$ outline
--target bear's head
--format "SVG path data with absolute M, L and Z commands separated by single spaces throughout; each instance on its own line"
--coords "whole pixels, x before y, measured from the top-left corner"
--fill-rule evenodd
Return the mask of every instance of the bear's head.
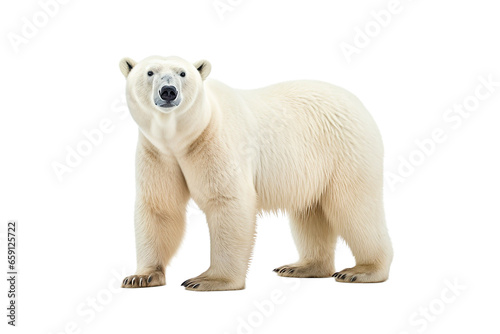
M 130 106 L 140 109 L 142 113 L 158 113 L 168 114 L 173 112 L 180 113 L 189 109 L 198 98 L 203 89 L 203 82 L 209 74 L 211 69 L 210 63 L 205 60 L 201 60 L 192 64 L 181 58 L 177 57 L 167 57 L 153 56 L 137 62 L 129 58 L 123 58 L 120 62 L 120 69 L 127 80 L 127 98 Z

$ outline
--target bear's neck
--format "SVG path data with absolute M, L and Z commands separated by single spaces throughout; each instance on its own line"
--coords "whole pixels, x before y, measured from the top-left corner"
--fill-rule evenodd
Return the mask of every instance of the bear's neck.
M 148 128 L 142 130 L 145 136 L 149 139 L 152 144 L 165 154 L 172 154 L 178 157 L 184 156 L 188 152 L 192 151 L 193 147 L 201 143 L 212 130 L 214 124 L 212 109 L 206 92 L 202 91 L 196 100 L 187 110 L 179 114 L 174 112 L 169 114 L 154 114 L 153 118 Z

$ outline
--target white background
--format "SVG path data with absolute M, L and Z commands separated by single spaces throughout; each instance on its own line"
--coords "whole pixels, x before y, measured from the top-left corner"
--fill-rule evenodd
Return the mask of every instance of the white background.
M 173 333 L 432 333 L 498 332 L 498 284 L 500 163 L 498 158 L 500 90 L 498 86 L 460 124 L 442 119 L 450 107 L 473 99 L 481 77 L 500 81 L 499 13 L 493 1 L 400 1 L 399 10 L 378 32 L 371 12 L 387 9 L 390 1 L 307 1 L 221 0 L 232 8 L 220 15 L 211 1 L 70 1 L 60 6 L 39 30 L 15 48 L 9 40 L 15 34 L 22 36 L 24 18 L 32 23 L 43 7 L 34 0 L 1 3 L 2 41 L 0 141 L 1 149 L 0 188 L 1 253 L 5 254 L 6 220 L 19 219 L 19 292 L 18 328 L 6 326 L 6 280 L 0 283 L 2 331 L 25 333 L 125 333 L 161 331 Z M 125 81 L 117 66 L 124 55 L 138 60 L 153 54 L 178 55 L 193 62 L 204 57 L 212 62 L 212 77 L 238 88 L 254 88 L 289 79 L 319 79 L 343 86 L 359 96 L 376 119 L 384 138 L 386 173 L 396 173 L 401 159 L 421 156 L 415 141 L 427 139 L 440 127 L 447 137 L 392 189 L 386 184 L 385 204 L 388 225 L 395 251 L 390 280 L 381 284 L 341 284 L 332 279 L 280 279 L 271 269 L 295 261 L 297 256 L 285 215 L 259 218 L 257 241 L 245 291 L 206 293 L 185 291 L 179 283 L 204 271 L 209 265 L 208 231 L 203 214 L 190 204 L 188 230 L 183 245 L 167 270 L 167 286 L 155 289 L 118 290 L 119 280 L 135 271 L 135 249 L 133 228 L 134 162 L 137 128 L 122 103 Z M 54 162 L 64 163 L 69 150 L 86 139 L 83 132 L 96 129 L 104 118 L 112 121 L 112 128 L 81 162 L 59 180 L 53 169 Z M 341 52 L 342 43 L 354 44 L 357 30 L 372 29 L 370 41 L 349 59 Z M 338 271 L 355 263 L 344 243 L 338 243 L 336 265 Z M 6 255 L 1 255 L 2 268 L 6 269 Z M 269 306 L 271 295 L 281 297 Z M 461 286 L 454 292 L 447 287 L 456 284 Z M 267 312 L 255 305 L 266 304 Z

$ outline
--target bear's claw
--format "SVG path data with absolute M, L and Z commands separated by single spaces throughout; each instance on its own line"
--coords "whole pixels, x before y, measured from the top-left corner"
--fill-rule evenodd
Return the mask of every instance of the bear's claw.
M 239 284 L 233 281 L 226 280 L 220 279 L 215 279 L 206 277 L 201 275 L 187 280 L 180 284 L 188 290 L 207 291 L 212 291 L 235 290 L 239 290 L 244 288 L 244 282 Z
M 339 272 L 334 273 L 332 277 L 334 277 L 337 281 L 351 283 L 355 282 L 358 283 L 371 283 L 382 282 L 386 280 L 388 275 L 387 271 L 382 269 L 375 265 L 359 265 L 352 268 L 348 268 L 343 270 Z
M 286 277 L 312 278 L 313 277 L 330 277 L 332 274 L 332 269 L 324 265 L 311 263 L 306 264 L 296 263 L 295 264 L 287 265 L 276 268 L 273 271 L 277 273 L 279 276 Z
M 125 278 L 122 282 L 121 288 L 138 288 L 149 287 L 160 286 L 165 285 L 165 277 L 163 271 L 155 271 L 151 273 L 144 275 L 132 275 Z
M 185 287 L 188 288 L 196 289 L 201 285 L 198 283 L 194 283 L 190 280 L 187 280 L 185 281 L 180 285 Z

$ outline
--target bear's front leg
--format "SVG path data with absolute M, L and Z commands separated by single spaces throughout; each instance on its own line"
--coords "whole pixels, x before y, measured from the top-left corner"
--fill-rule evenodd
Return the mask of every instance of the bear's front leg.
M 189 199 L 189 192 L 180 168 L 174 158 L 161 153 L 140 133 L 136 159 L 136 187 L 135 224 L 137 263 L 137 269 L 135 274 L 125 278 L 122 283 L 122 288 L 134 288 L 158 286 L 165 285 L 165 268 L 179 247 L 185 230 L 185 214 L 187 203 Z
M 209 228 L 211 247 L 211 263 L 209 269 L 200 275 L 185 281 L 181 284 L 189 290 L 204 291 L 237 290 L 244 289 L 246 274 L 254 242 L 256 218 L 255 199 L 255 191 L 249 190 L 245 196 L 243 190 L 237 196 L 217 196 L 209 201 L 204 208 Z

